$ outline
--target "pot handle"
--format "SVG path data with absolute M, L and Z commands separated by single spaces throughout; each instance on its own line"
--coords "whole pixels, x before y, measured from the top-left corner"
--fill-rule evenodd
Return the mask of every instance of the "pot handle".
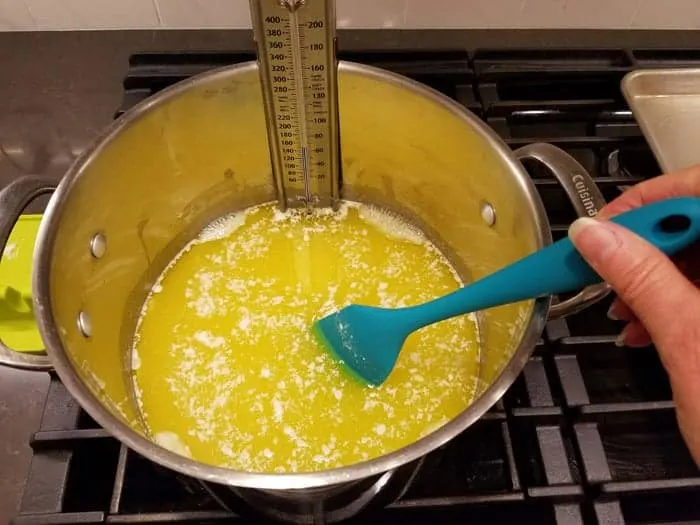
M 32 200 L 41 195 L 53 192 L 56 188 L 56 183 L 37 176 L 26 176 L 13 181 L 0 191 L 0 258 L 4 252 L 7 242 L 13 229 L 23 210 Z M 42 349 L 29 353 L 18 352 L 13 350 L 0 340 L 0 365 L 29 370 L 46 371 L 53 369 L 50 359 Z
M 551 144 L 545 143 L 533 143 L 515 150 L 514 154 L 520 161 L 527 160 L 537 161 L 546 167 L 562 186 L 570 199 L 578 216 L 582 217 L 586 216 L 593 217 L 606 205 L 606 201 L 592 178 L 581 164 L 573 157 L 561 149 Z M 572 315 L 583 310 L 599 301 L 609 294 L 611 290 L 610 286 L 604 283 L 589 286 L 585 288 L 575 296 L 563 301 L 552 304 L 549 314 L 549 319 L 555 319 Z

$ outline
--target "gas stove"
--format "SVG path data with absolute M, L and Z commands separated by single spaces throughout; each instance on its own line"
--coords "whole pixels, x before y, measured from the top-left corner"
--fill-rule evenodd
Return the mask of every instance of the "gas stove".
M 595 524 L 700 523 L 700 472 L 690 457 L 677 428 L 668 380 L 654 349 L 619 348 L 613 343 L 621 326 L 605 317 L 611 298 L 569 318 L 550 322 L 531 359 L 513 386 L 491 411 L 454 440 L 422 459 L 389 488 L 380 490 L 372 503 L 346 523 L 482 523 Z M 624 74 L 636 68 L 700 65 L 700 50 L 445 50 L 339 52 L 339 58 L 381 67 L 413 78 L 448 95 L 478 115 L 513 148 L 534 142 L 551 142 L 573 155 L 592 174 L 608 201 L 631 185 L 659 174 L 659 167 L 623 99 L 619 85 Z M 57 378 L 52 377 L 41 425 L 32 438 L 33 460 L 15 525 L 82 523 L 273 523 L 240 498 L 229 498 L 221 491 L 158 466 L 123 446 L 84 412 Z M 251 53 L 152 53 L 132 55 L 124 84 L 124 99 L 115 116 L 157 91 L 187 77 L 220 66 L 255 59 Z M 548 212 L 555 241 L 564 236 L 575 214 L 561 187 L 538 166 L 527 166 Z M 314 511 L 316 523 L 335 521 L 351 514 L 340 502 L 338 512 Z

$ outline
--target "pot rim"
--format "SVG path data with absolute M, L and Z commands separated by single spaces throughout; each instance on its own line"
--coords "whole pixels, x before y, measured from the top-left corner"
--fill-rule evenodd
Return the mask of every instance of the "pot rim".
M 181 81 L 138 103 L 109 125 L 75 161 L 64 176 L 49 203 L 39 228 L 33 262 L 32 286 L 35 291 L 33 301 L 39 330 L 57 375 L 85 411 L 99 424 L 129 448 L 160 465 L 185 475 L 220 484 L 257 489 L 291 491 L 342 484 L 381 474 L 420 458 L 446 443 L 477 421 L 499 400 L 521 372 L 544 329 L 551 301 L 549 296 L 534 300 L 530 317 L 516 351 L 495 381 L 465 410 L 443 426 L 407 446 L 380 457 L 343 467 L 320 471 L 295 473 L 262 473 L 234 470 L 207 464 L 177 454 L 152 442 L 115 416 L 104 406 L 79 377 L 61 341 L 52 312 L 49 274 L 56 230 L 70 191 L 91 163 L 121 131 L 156 107 L 186 92 L 193 86 L 229 76 L 258 70 L 258 63 L 250 61 L 209 71 Z M 525 170 L 502 139 L 471 112 L 440 92 L 411 79 L 376 67 L 345 61 L 338 61 L 339 72 L 358 74 L 396 84 L 434 101 L 449 110 L 473 129 L 483 135 L 512 171 L 531 208 L 535 223 L 537 249 L 551 243 L 548 218 L 534 184 Z

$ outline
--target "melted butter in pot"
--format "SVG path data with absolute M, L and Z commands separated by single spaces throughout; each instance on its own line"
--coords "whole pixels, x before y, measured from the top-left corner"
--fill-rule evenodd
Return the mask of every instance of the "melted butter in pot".
M 165 272 L 144 305 L 133 349 L 133 376 L 136 394 L 145 421 L 156 442 L 179 453 L 209 464 L 256 472 L 308 472 L 343 466 L 383 455 L 410 444 L 467 408 L 473 397 L 479 365 L 476 322 L 473 316 L 459 317 L 421 329 L 407 340 L 392 376 L 379 388 L 369 388 L 350 378 L 313 337 L 309 330 L 314 320 L 350 303 L 396 307 L 423 302 L 456 289 L 461 283 L 445 258 L 419 231 L 374 208 L 346 203 L 339 213 L 279 213 L 273 205 L 263 205 L 214 224 L 184 250 Z

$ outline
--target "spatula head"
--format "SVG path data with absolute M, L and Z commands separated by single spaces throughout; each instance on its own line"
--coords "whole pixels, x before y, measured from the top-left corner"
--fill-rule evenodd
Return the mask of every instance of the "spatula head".
M 392 371 L 408 333 L 403 323 L 397 322 L 398 312 L 394 310 L 356 305 L 351 305 L 314 323 L 313 330 L 317 337 L 333 356 L 344 364 L 349 373 L 367 385 L 378 386 L 384 382 Z

